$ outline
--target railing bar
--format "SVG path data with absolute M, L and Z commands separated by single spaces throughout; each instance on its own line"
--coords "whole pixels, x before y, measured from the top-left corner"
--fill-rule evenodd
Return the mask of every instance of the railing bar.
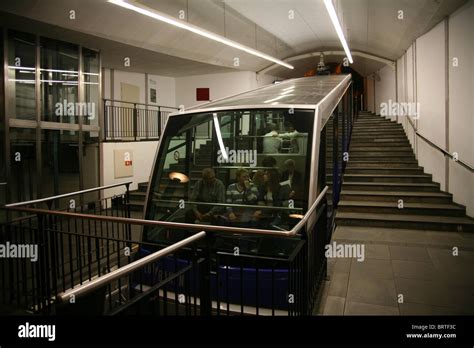
M 124 276 L 133 271 L 150 263 L 160 259 L 180 249 L 185 246 L 205 237 L 206 233 L 205 230 L 195 234 L 145 257 L 126 265 L 91 281 L 79 287 L 71 289 L 57 296 L 62 300 L 73 294 L 74 294 L 76 298 L 105 284 Z
M 7 204 L 3 207 L 8 208 L 19 207 L 21 206 L 40 203 L 63 198 L 85 193 L 97 191 L 120 186 L 130 184 L 132 183 L 132 181 L 128 181 L 128 182 L 119 183 L 115 184 L 107 185 L 99 187 L 88 189 L 78 191 L 70 193 L 63 194 L 49 197 L 33 200 L 8 204 Z

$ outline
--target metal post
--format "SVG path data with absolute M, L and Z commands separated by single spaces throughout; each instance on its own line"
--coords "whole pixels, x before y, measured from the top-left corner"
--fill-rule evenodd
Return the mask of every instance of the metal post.
M 204 260 L 201 264 L 200 271 L 200 314 L 203 316 L 210 316 L 212 312 L 211 285 L 211 272 L 212 250 L 215 238 L 214 234 L 208 232 L 206 236 L 206 245 L 203 250 L 203 254 Z
M 137 117 L 138 115 L 137 110 L 137 106 L 134 102 L 133 107 L 133 131 L 134 141 L 137 141 Z

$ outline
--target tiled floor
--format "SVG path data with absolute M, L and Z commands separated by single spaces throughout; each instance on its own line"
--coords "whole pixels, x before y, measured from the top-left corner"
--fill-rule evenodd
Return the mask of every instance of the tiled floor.
M 324 283 L 322 302 L 315 314 L 330 315 L 443 315 L 474 314 L 474 234 L 448 232 L 341 226 L 336 229 L 332 240 L 339 244 L 363 244 L 365 248 L 365 259 L 360 262 L 353 258 L 328 258 L 328 281 Z M 457 248 L 458 255 L 453 255 L 453 248 Z

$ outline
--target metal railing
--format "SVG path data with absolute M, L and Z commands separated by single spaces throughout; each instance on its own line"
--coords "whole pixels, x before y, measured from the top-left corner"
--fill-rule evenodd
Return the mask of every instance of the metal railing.
M 104 141 L 127 141 L 150 140 L 157 140 L 161 136 L 162 128 L 167 117 L 171 113 L 179 109 L 175 107 L 137 103 L 127 102 L 118 100 L 104 99 Z
M 461 160 L 457 158 L 452 154 L 450 153 L 440 146 L 436 144 L 424 136 L 419 132 L 418 131 L 415 125 L 411 119 L 407 116 L 409 123 L 417 136 L 419 137 L 429 145 L 442 153 L 443 155 L 448 157 L 454 161 L 454 162 L 459 164 L 471 172 L 474 172 L 474 167 L 466 162 Z
M 300 222 L 291 231 L 277 231 L 130 219 L 125 196 L 115 196 L 115 208 L 123 213 L 108 214 L 98 210 L 108 206 L 107 202 L 88 203 L 89 211 L 66 211 L 25 207 L 21 204 L 9 205 L 5 210 L 30 214 L 1 226 L 0 233 L 1 239 L 10 243 L 38 245 L 38 261 L 33 263 L 23 259 L 11 259 L 3 264 L 0 291 L 0 302 L 34 313 L 51 314 L 85 313 L 94 314 L 127 314 L 134 313 L 188 315 L 230 314 L 235 312 L 243 314 L 310 314 L 314 305 L 321 278 L 325 273 L 324 246 L 326 242 L 325 223 L 327 186 L 320 194 Z M 232 237 L 235 233 L 259 236 L 266 235 L 295 238 L 297 244 L 288 256 L 235 255 L 215 246 L 227 235 Z M 199 232 L 172 245 L 143 242 L 139 230 L 132 227 L 154 225 Z M 30 205 L 60 199 L 62 195 L 23 203 Z M 229 295 L 236 288 L 241 288 L 241 296 Z M 195 244 L 205 236 L 204 245 Z M 316 223 L 308 224 L 316 213 Z M 296 300 L 284 303 L 289 296 Z M 81 191 L 65 195 L 78 195 Z M 287 283 L 281 283 L 282 275 Z

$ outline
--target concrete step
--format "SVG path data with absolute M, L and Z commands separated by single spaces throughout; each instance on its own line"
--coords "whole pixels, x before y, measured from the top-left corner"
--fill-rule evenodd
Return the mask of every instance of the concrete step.
M 366 183 L 370 182 L 387 183 L 432 183 L 432 176 L 428 174 L 412 174 L 408 175 L 394 174 L 349 174 L 345 173 L 344 176 L 344 182 L 348 181 L 351 182 L 361 182 Z
M 350 142 L 352 144 L 362 144 L 360 143 L 369 144 L 386 144 L 399 143 L 410 144 L 407 138 L 406 137 L 402 138 L 403 137 L 395 138 L 380 138 L 370 137 L 372 138 L 367 137 L 367 138 L 356 139 L 352 138 Z
M 138 183 L 138 191 L 145 192 L 147 191 L 148 186 L 148 182 L 144 182 L 142 183 Z
M 349 154 L 349 161 L 356 160 L 364 160 L 383 161 L 387 161 L 387 162 L 391 161 L 393 162 L 400 161 L 415 160 L 415 156 L 413 154 L 411 155 L 400 155 L 396 153 L 391 153 L 385 154 L 381 153 L 383 154 Z
M 388 134 L 386 133 L 373 135 L 375 134 L 359 133 L 353 133 L 351 139 L 352 140 L 357 139 L 355 140 L 376 139 L 394 139 L 398 140 L 407 138 L 405 134 L 400 132 L 401 133 L 393 134 Z
M 409 167 L 391 168 L 378 168 L 364 167 L 354 168 L 347 166 L 345 170 L 345 174 L 407 174 L 423 174 L 423 167 L 413 168 Z
M 368 146 L 359 146 L 356 144 L 351 144 L 350 149 L 351 153 L 354 152 L 376 151 L 391 152 L 413 152 L 412 148 L 409 146 L 404 145 L 404 146 L 383 145 L 381 146 L 377 144 L 378 145 Z
M 129 194 L 129 199 L 132 200 L 139 200 L 144 201 L 146 197 L 146 192 L 144 191 L 140 191 L 136 190 L 138 191 L 130 191 Z
M 397 157 L 401 157 L 405 156 L 409 157 L 414 156 L 413 152 L 411 149 L 403 151 L 387 151 L 381 150 L 383 151 L 378 151 L 374 149 L 370 150 L 359 151 L 351 149 L 349 155 L 353 158 L 355 157 L 366 156 Z
M 382 227 L 430 230 L 452 231 L 465 232 L 474 232 L 474 220 L 464 217 L 433 216 L 421 215 L 397 214 L 352 213 L 342 212 L 338 212 L 336 215 L 336 224 L 340 225 Z
M 355 212 L 366 213 L 389 214 L 400 214 L 423 215 L 448 216 L 465 216 L 465 208 L 459 205 L 453 204 L 421 203 L 403 202 L 403 208 L 398 208 L 398 201 L 394 202 L 368 201 L 352 201 L 340 200 L 338 207 L 338 212 Z
M 439 192 L 441 186 L 437 183 L 408 183 L 376 182 L 356 182 L 344 180 L 342 188 L 345 190 L 354 191 L 411 191 L 434 192 Z
M 343 187 L 341 191 L 341 200 L 350 201 L 380 201 L 396 203 L 401 198 L 404 202 L 417 203 L 432 203 L 447 204 L 452 203 L 452 195 L 444 192 L 429 192 L 397 191 L 379 191 L 347 190 Z
M 419 167 L 418 163 L 415 159 L 399 161 L 400 160 L 388 160 L 387 158 L 378 160 L 358 160 L 350 158 L 346 168 L 358 168 L 362 167 L 379 168 L 400 168 L 404 167 L 417 168 Z M 331 167 L 333 166 L 328 166 Z

